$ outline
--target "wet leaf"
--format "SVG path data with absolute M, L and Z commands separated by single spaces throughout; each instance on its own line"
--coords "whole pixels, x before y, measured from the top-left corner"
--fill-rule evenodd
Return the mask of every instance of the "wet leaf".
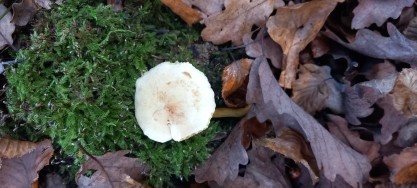
M 0 21 L 0 49 L 3 49 L 6 45 L 14 43 L 13 42 L 13 40 L 12 35 L 15 29 L 15 26 L 12 22 L 11 24 L 12 16 L 11 12 L 6 13 L 7 9 L 3 4 L 0 4 L 0 15 L 4 15 L 4 16 Z
M 332 0 L 317 0 L 314 1 L 278 8 L 276 14 L 269 19 L 266 25 L 271 38 L 281 46 L 283 51 L 283 70 L 281 73 L 279 81 L 280 85 L 286 88 L 291 88 L 292 83 L 296 77 L 296 70 L 299 64 L 299 53 L 315 38 L 322 27 L 327 17 L 336 6 L 337 2 Z
M 369 0 L 359 0 L 359 5 L 353 10 L 354 16 L 352 22 L 352 28 L 357 29 L 362 29 L 369 26 L 374 23 L 378 26 L 380 26 L 389 18 L 397 19 L 400 16 L 402 11 L 405 7 L 409 7 L 413 5 L 414 0 L 403 0 L 391 1 Z
M 161 0 L 162 3 L 168 7 L 176 14 L 182 18 L 188 25 L 191 25 L 201 20 L 205 17 L 201 12 L 192 8 L 182 1 L 180 0 Z
M 142 161 L 136 158 L 125 157 L 125 155 L 130 152 L 126 150 L 123 150 L 112 153 L 109 152 L 101 156 L 95 156 L 96 160 L 89 158 L 86 162 L 82 164 L 79 171 L 76 175 L 76 181 L 78 186 L 82 188 L 89 187 L 93 188 L 98 187 L 105 188 L 116 187 L 131 188 L 135 188 L 144 187 L 139 183 L 144 180 L 145 174 L 149 171 L 149 167 Z M 88 170 L 96 170 L 90 177 L 84 175 Z M 102 165 L 102 168 L 99 166 Z
M 8 158 L 19 157 L 34 150 L 37 145 L 36 143 L 25 141 L 21 141 L 3 137 L 4 138 L 0 138 L 0 158 Z
M 384 157 L 383 162 L 388 166 L 391 171 L 391 176 L 390 178 L 393 183 L 400 184 L 404 184 L 416 182 L 417 176 L 417 145 L 412 146 L 414 147 L 405 148 L 400 154 L 394 154 L 387 157 Z
M 285 125 L 301 133 L 310 144 L 319 168 L 329 180 L 334 181 L 337 175 L 341 176 L 346 182 L 355 187 L 358 183 L 360 184 L 368 179 L 368 173 L 371 167 L 367 158 L 344 144 L 340 141 L 336 139 L 313 118 L 292 101 L 280 87 L 265 59 L 257 58 L 253 63 L 251 69 L 248 87 L 247 102 L 254 105 L 257 119 L 261 122 L 269 120 L 275 125 L 285 122 Z
M 0 185 L 3 187 L 13 187 L 24 188 L 31 187 L 33 183 L 38 180 L 38 172 L 45 166 L 49 164 L 49 161 L 53 154 L 52 144 L 50 140 L 45 140 L 36 144 L 36 148 L 32 151 L 20 157 L 16 157 L 8 159 L 3 159 L 3 163 L 0 172 Z
M 242 107 L 246 106 L 246 94 L 248 78 L 250 67 L 253 60 L 245 58 L 234 62 L 224 68 L 222 78 L 222 96 L 227 106 L 232 107 Z

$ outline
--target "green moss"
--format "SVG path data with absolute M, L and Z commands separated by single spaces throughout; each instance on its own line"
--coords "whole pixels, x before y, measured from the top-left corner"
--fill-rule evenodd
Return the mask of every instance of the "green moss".
M 197 39 L 198 33 L 185 25 L 157 2 L 145 2 L 139 6 L 126 1 L 126 10 L 120 13 L 115 13 L 107 6 L 86 1 L 68 0 L 63 6 L 55 7 L 51 11 L 39 13 L 38 22 L 31 37 L 31 45 L 26 49 L 19 52 L 17 58 L 26 60 L 17 67 L 8 71 L 6 75 L 9 82 L 7 97 L 10 114 L 16 122 L 22 122 L 24 124 L 5 127 L 17 134 L 23 132 L 34 142 L 45 137 L 50 137 L 56 145 L 60 147 L 65 155 L 73 156 L 76 160 L 76 166 L 81 159 L 77 145 L 78 141 L 92 154 L 101 155 L 106 152 L 124 149 L 131 150 L 133 154 L 144 160 L 151 166 L 150 183 L 158 187 L 168 182 L 172 175 L 187 178 L 191 170 L 208 156 L 209 150 L 206 145 L 217 130 L 218 126 L 214 125 L 204 132 L 186 141 L 180 142 L 157 143 L 145 137 L 135 121 L 133 98 L 135 80 L 150 67 L 156 64 L 155 56 L 170 60 L 191 60 L 191 55 L 187 49 L 188 45 Z

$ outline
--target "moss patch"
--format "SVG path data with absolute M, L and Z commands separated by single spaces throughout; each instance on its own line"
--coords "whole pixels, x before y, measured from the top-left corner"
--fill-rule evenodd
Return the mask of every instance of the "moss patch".
M 145 137 L 135 121 L 133 100 L 135 81 L 142 73 L 162 59 L 187 61 L 191 59 L 191 55 L 187 48 L 199 36 L 196 31 L 186 26 L 156 1 L 147 1 L 137 5 L 126 1 L 126 10 L 120 13 L 113 13 L 110 7 L 95 3 L 96 1 L 80 1 L 68 0 L 61 6 L 54 8 L 50 11 L 39 14 L 37 24 L 31 37 L 31 45 L 19 52 L 18 59 L 25 59 L 24 63 L 6 73 L 9 83 L 7 93 L 8 109 L 15 122 L 24 122 L 20 124 L 9 124 L 4 127 L 5 132 L 19 137 L 26 136 L 31 140 L 36 141 L 49 136 L 56 146 L 60 148 L 65 156 L 72 156 L 75 160 L 74 170 L 82 159 L 77 146 L 78 141 L 90 152 L 95 155 L 101 155 L 106 152 L 124 149 L 131 150 L 134 155 L 144 160 L 151 166 L 150 183 L 157 187 L 167 185 L 172 175 L 187 178 L 194 167 L 207 158 L 210 151 L 206 146 L 218 128 L 215 124 L 206 131 L 184 142 L 157 143 Z

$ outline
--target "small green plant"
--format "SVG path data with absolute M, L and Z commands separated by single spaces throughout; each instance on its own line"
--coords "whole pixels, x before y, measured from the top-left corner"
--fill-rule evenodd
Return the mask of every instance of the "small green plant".
M 191 60 L 191 55 L 187 49 L 188 45 L 198 37 L 198 33 L 182 24 L 177 18 L 163 8 L 158 2 L 146 1 L 139 5 L 126 1 L 126 10 L 119 13 L 113 12 L 110 7 L 87 0 L 80 1 L 68 0 L 64 4 L 49 11 L 40 13 L 32 35 L 30 44 L 26 49 L 19 51 L 17 59 L 25 59 L 25 62 L 8 71 L 6 75 L 9 82 L 7 93 L 8 108 L 15 122 L 24 122 L 24 125 L 8 125 L 4 127 L 15 132 L 24 132 L 32 141 L 37 141 L 41 138 L 50 137 L 56 145 L 60 147 L 65 155 L 73 156 L 76 160 L 74 169 L 81 159 L 77 145 L 81 143 L 87 151 L 95 155 L 101 155 L 106 152 L 127 149 L 150 165 L 151 169 L 148 181 L 156 187 L 167 185 L 172 175 L 187 178 L 193 168 L 206 158 L 211 150 L 205 147 L 219 126 L 213 125 L 203 133 L 183 142 L 169 142 L 161 144 L 148 139 L 141 131 L 135 120 L 133 98 L 135 90 L 135 80 L 156 62 L 155 56 L 170 60 Z

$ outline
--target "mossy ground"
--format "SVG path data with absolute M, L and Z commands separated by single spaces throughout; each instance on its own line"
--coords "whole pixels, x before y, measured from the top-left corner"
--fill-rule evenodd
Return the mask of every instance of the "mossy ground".
M 127 1 L 124 12 L 115 13 L 109 7 L 91 0 L 76 1 L 68 0 L 63 5 L 54 7 L 50 10 L 39 13 L 27 47 L 18 52 L 17 59 L 24 59 L 24 63 L 8 70 L 6 74 L 9 83 L 7 90 L 7 102 L 9 113 L 13 120 L 2 127 L 2 132 L 20 139 L 38 141 L 44 138 L 51 138 L 57 151 L 56 160 L 75 159 L 68 163 L 61 164 L 62 170 L 73 175 L 78 168 L 78 164 L 84 159 L 76 143 L 81 143 L 87 151 L 95 155 L 101 155 L 107 152 L 125 149 L 132 151 L 133 156 L 146 161 L 151 168 L 149 183 L 156 187 L 169 184 L 171 178 L 187 178 L 192 170 L 208 156 L 211 148 L 206 146 L 220 127 L 215 123 L 206 131 L 183 142 L 169 142 L 162 144 L 153 141 L 144 136 L 135 120 L 133 100 L 135 80 L 145 71 L 163 60 L 193 61 L 189 46 L 198 39 L 198 31 L 186 25 L 157 1 Z M 215 83 L 219 84 L 219 74 Z

